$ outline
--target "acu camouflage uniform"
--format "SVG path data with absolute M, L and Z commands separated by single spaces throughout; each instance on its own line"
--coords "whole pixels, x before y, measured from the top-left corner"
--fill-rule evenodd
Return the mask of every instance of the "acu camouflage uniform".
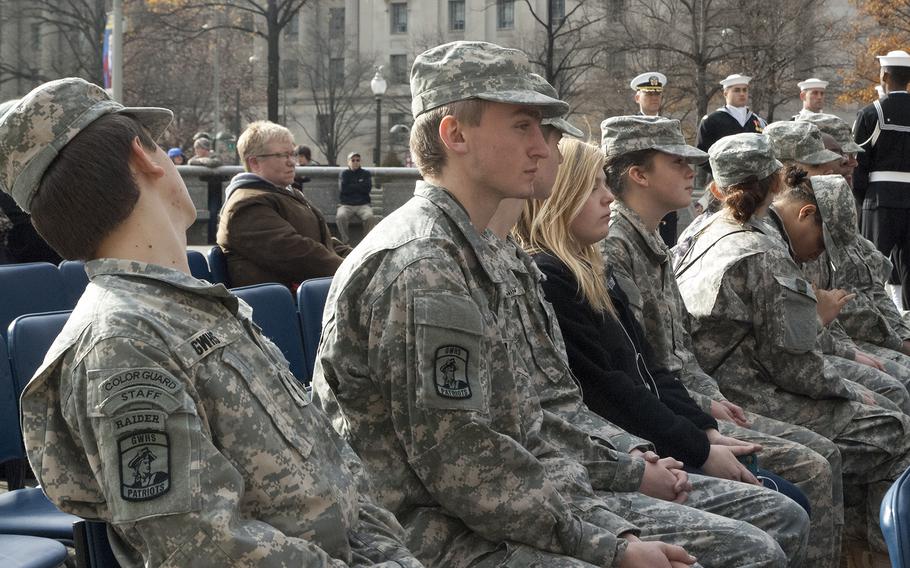
M 749 552 L 740 548 L 753 538 L 754 531 L 731 520 L 747 522 L 764 530 L 774 537 L 789 554 L 791 566 L 801 565 L 805 555 L 803 515 L 789 499 L 755 486 L 694 474 L 689 476 L 694 488 L 684 506 L 657 500 L 639 493 L 617 493 L 619 486 L 601 486 L 593 476 L 591 485 L 613 510 L 629 511 L 624 516 L 638 523 L 645 537 L 650 536 L 685 547 L 705 565 L 739 565 L 743 562 L 754 562 L 760 558 L 754 550 L 760 543 L 751 543 Z M 515 339 L 544 412 L 542 434 L 562 451 L 590 468 L 600 460 L 607 458 L 604 445 L 625 453 L 635 449 L 653 449 L 650 443 L 626 432 L 591 410 L 584 403 L 580 388 L 569 367 L 563 340 L 552 306 L 545 299 L 540 283 L 544 276 L 530 257 L 511 240 L 502 241 L 487 231 L 488 242 L 520 285 L 518 293 L 509 296 L 512 304 L 510 322 L 520 322 L 521 326 L 509 325 L 507 329 L 516 330 Z M 739 532 L 735 546 L 716 535 Z M 625 491 L 637 491 L 641 476 L 637 484 Z
M 126 260 L 102 259 L 86 264 L 92 281 L 22 397 L 22 422 L 28 456 L 43 490 L 62 511 L 110 522 L 112 542 L 122 566 L 421 566 L 400 543 L 404 533 L 394 517 L 367 499 L 368 483 L 358 458 L 337 434 L 290 372 L 286 360 L 250 319 L 251 309 L 220 285 L 215 286 L 170 269 Z
M 856 346 L 836 321 L 827 326 L 819 326 L 818 346 L 825 359 L 826 372 L 833 377 L 840 377 L 860 384 L 883 397 L 882 402 L 890 407 L 896 407 L 906 412 L 910 410 L 910 397 L 903 383 L 910 380 L 910 376 L 897 367 L 894 371 L 901 376 L 893 377 L 874 368 L 855 362 Z M 818 165 L 842 159 L 840 155 L 824 147 L 821 132 L 816 124 L 806 121 L 781 121 L 770 124 L 764 132 L 771 139 L 776 158 L 785 162 Z M 778 231 L 789 249 L 789 239 L 782 223 L 772 208 L 769 214 L 769 226 Z
M 818 324 L 813 291 L 774 232 L 762 220 L 752 219 L 743 225 L 734 220 L 728 210 L 721 211 L 709 220 L 676 269 L 678 285 L 688 311 L 694 317 L 692 335 L 697 359 L 731 400 L 750 410 L 809 428 L 835 442 L 842 454 L 844 483 L 875 486 L 869 497 L 870 520 L 876 518 L 882 489 L 910 464 L 910 418 L 898 412 L 861 403 L 861 394 L 869 391 L 835 377 L 825 376 L 823 359 L 815 348 Z M 780 166 L 770 155 L 766 140 L 742 138 L 755 135 L 740 135 L 728 138 L 710 153 L 722 188 L 734 184 L 751 171 L 761 180 Z M 758 160 L 770 160 L 768 167 Z
M 811 179 L 830 244 L 837 252 L 831 256 L 836 271 L 832 271 L 828 253 L 810 264 L 808 269 L 829 287 L 841 287 L 857 296 L 842 309 L 837 320 L 853 340 L 863 349 L 879 357 L 890 369 L 899 365 L 903 371 L 910 367 L 910 359 L 900 351 L 904 340 L 910 339 L 910 328 L 885 291 L 884 286 L 893 267 L 889 259 L 875 248 L 874 244 L 857 233 L 855 208 L 850 208 L 853 198 L 849 186 L 837 176 L 818 176 Z
M 657 233 L 648 231 L 639 216 L 618 199 L 613 203 L 609 237 L 603 242 L 604 258 L 627 297 L 635 317 L 645 331 L 659 365 L 678 375 L 697 402 L 709 413 L 712 400 L 721 401 L 726 400 L 715 380 L 702 369 L 695 356 L 689 331 L 689 320 L 670 262 L 669 250 Z M 807 496 L 812 504 L 811 527 L 807 561 L 810 566 L 836 566 L 839 558 L 841 528 L 843 523 L 843 507 L 839 450 L 831 441 L 805 428 L 745 411 L 751 428 L 744 428 L 728 421 L 718 421 L 718 429 L 722 434 L 762 445 L 759 459 L 761 466 L 796 484 Z

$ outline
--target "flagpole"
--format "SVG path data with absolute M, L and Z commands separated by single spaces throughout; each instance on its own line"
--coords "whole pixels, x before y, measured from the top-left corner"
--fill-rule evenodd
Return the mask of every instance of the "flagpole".
M 111 77 L 113 94 L 113 99 L 119 102 L 123 103 L 123 9 L 122 0 L 113 0 L 113 18 L 114 16 L 111 50 L 112 54 Z

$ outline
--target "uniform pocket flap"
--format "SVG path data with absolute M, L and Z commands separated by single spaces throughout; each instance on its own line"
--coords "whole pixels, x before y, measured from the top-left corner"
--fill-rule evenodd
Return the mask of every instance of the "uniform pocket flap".
M 815 301 L 816 301 L 816 297 L 811 285 L 808 281 L 800 277 L 775 275 L 775 278 L 780 285 L 794 292 L 808 297 Z

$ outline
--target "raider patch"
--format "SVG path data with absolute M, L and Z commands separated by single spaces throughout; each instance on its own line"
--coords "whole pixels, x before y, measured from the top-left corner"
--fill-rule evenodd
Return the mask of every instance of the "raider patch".
M 120 465 L 121 497 L 127 501 L 144 501 L 154 499 L 167 493 L 170 488 L 169 454 L 170 452 L 168 435 L 160 431 L 138 431 L 118 438 L 118 446 Z
M 454 399 L 469 399 L 472 395 L 467 372 L 469 352 L 461 347 L 449 345 L 438 348 L 436 352 L 435 365 L 435 384 L 437 393 L 442 397 Z

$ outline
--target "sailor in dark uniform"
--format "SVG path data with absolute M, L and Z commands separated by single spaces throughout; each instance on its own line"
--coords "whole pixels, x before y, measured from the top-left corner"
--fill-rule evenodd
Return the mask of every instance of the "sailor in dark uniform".
M 667 82 L 666 76 L 658 72 L 646 72 L 638 75 L 630 82 L 630 86 L 635 93 L 634 100 L 640 107 L 636 114 L 642 116 L 660 116 L 663 89 Z M 672 211 L 661 220 L 658 230 L 663 241 L 670 247 L 675 246 L 677 238 L 678 224 L 678 215 L 677 211 Z
M 742 133 L 761 133 L 766 125 L 765 120 L 751 112 L 747 105 L 748 101 L 750 77 L 738 74 L 729 76 L 720 82 L 725 100 L 726 105 L 703 117 L 697 133 L 696 146 L 705 152 L 718 140 L 727 136 Z M 709 174 L 711 168 L 707 163 L 703 166 Z
M 854 173 L 854 194 L 861 209 L 861 227 L 863 236 L 871 240 L 882 253 L 892 257 L 902 291 L 899 293 L 904 309 L 910 307 L 910 288 L 907 284 L 910 277 L 910 95 L 907 91 L 910 83 L 910 55 L 904 51 L 893 51 L 884 56 L 878 56 L 881 67 L 880 81 L 886 95 L 860 110 L 853 128 L 854 141 L 866 150 L 857 156 L 858 165 Z M 892 297 L 897 296 L 897 291 L 892 289 Z

